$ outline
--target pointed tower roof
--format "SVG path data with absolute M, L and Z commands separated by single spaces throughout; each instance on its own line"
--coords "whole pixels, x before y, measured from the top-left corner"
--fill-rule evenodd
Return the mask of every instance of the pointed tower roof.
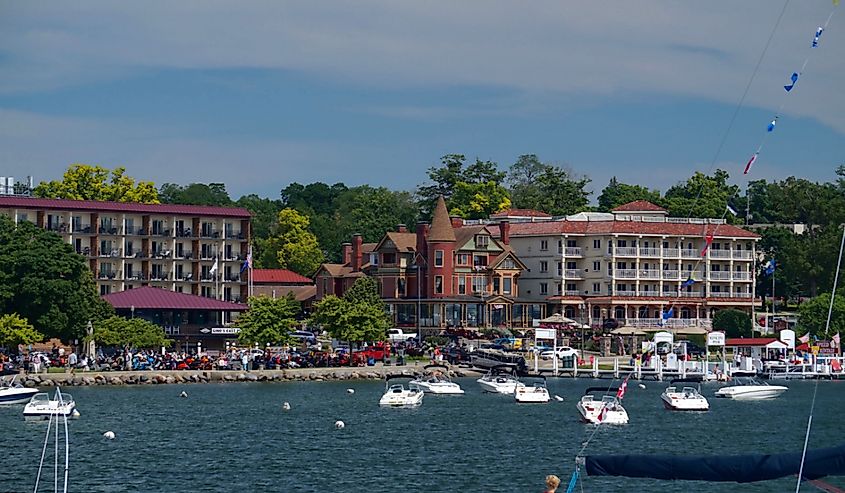
M 442 195 L 438 197 L 432 218 L 430 232 L 428 240 L 433 242 L 456 241 L 456 239 L 444 198 Z

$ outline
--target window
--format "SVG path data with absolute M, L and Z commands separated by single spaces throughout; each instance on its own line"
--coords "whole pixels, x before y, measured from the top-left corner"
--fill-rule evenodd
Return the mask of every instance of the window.
M 511 294 L 512 292 L 512 283 L 513 281 L 511 277 L 504 277 L 503 280 L 503 285 L 502 294 Z
M 444 257 L 444 251 L 442 250 L 435 250 L 434 262 L 434 266 L 437 267 L 443 267 Z
M 457 256 L 457 264 L 463 266 L 469 265 L 469 254 L 463 253 L 459 253 Z
M 567 240 L 567 247 L 570 248 L 575 248 L 577 247 L 577 243 L 576 240 Z
M 404 278 L 399 278 L 397 281 L 397 292 L 398 296 L 404 296 L 406 293 L 406 279 Z
M 617 240 L 617 247 L 627 247 L 627 240 Z
M 328 278 L 324 278 L 326 277 L 322 278 L 322 291 L 323 295 L 329 294 L 328 288 L 329 286 L 328 282 Z
M 594 239 L 593 242 L 593 248 L 598 249 L 602 248 L 601 247 L 601 240 L 597 239 Z
M 391 265 L 396 263 L 396 254 L 392 252 L 390 253 L 384 253 L 382 254 L 383 264 Z
M 500 278 L 497 276 L 493 278 L 493 292 L 494 294 L 498 294 L 500 289 Z
M 459 276 L 458 279 L 458 294 L 462 295 L 466 294 L 466 277 L 464 276 Z
M 666 249 L 670 248 L 669 246 L 669 242 L 667 241 L 663 241 L 663 248 Z
M 562 262 L 557 262 L 557 274 L 558 276 L 562 276 L 563 274 L 563 269 Z
M 475 239 L 475 243 L 476 247 L 481 248 L 486 248 L 489 244 L 490 237 L 485 235 L 476 235 Z
M 435 276 L 434 283 L 434 290 L 435 294 L 442 294 L 443 292 L 443 276 Z
M 627 291 L 627 285 L 625 284 L 617 284 L 616 288 L 618 292 L 619 291 Z
M 556 283 L 556 294 L 558 295 L 562 295 L 562 283 Z
M 500 268 L 505 269 L 516 269 L 515 261 L 511 258 L 507 258 L 501 263 Z
M 478 294 L 482 293 L 486 291 L 485 281 L 485 277 L 472 277 L 472 287 L 473 293 Z
M 111 290 L 111 286 L 109 285 L 101 285 L 100 288 L 100 292 L 101 296 L 104 295 L 110 294 Z
M 571 270 L 577 269 L 577 263 L 573 261 L 568 261 L 566 267 L 568 269 L 573 269 Z
M 570 292 L 573 292 L 578 291 L 577 285 L 574 283 L 567 283 L 566 286 L 566 290 Z
M 487 255 L 474 255 L 473 257 L 473 261 L 474 267 L 479 267 L 477 268 L 486 267 L 488 264 L 488 259 Z
M 601 267 L 601 263 L 598 261 L 594 261 L 593 264 L 593 270 L 596 271 L 600 271 Z
M 548 293 L 548 284 L 544 282 L 545 283 L 540 283 L 540 294 L 543 295 L 547 295 Z
M 616 268 L 619 269 L 627 269 L 627 263 L 625 262 L 617 262 L 617 264 Z
M 541 261 L 540 264 L 540 272 L 543 273 L 547 273 L 548 271 L 548 262 L 546 261 Z
M 601 289 L 600 283 L 593 283 L 593 292 L 596 293 L 600 293 Z
M 548 240 L 541 240 L 540 243 L 540 250 L 543 251 L 547 251 L 548 249 Z
M 377 266 L 378 264 L 378 254 L 376 253 L 371 253 L 370 256 L 370 264 L 374 266 Z

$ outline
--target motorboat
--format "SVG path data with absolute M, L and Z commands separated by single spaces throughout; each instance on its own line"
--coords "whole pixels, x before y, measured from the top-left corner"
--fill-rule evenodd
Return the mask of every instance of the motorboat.
M 75 418 L 80 415 L 76 409 L 75 402 L 72 396 L 57 389 L 55 396 L 51 399 L 48 393 L 38 393 L 33 396 L 28 404 L 24 407 L 23 414 L 25 419 L 30 420 L 42 420 L 49 419 L 53 417 Z
M 741 378 L 734 378 L 734 384 L 727 386 L 721 388 L 715 392 L 715 397 L 743 400 L 752 400 L 776 398 L 789 389 L 786 386 L 770 385 L 766 382 L 756 378 Z
M 408 385 L 409 389 L 414 390 L 418 390 L 427 393 L 460 395 L 464 394 L 464 390 L 457 384 L 451 381 L 448 375 L 449 371 L 449 366 L 438 364 L 425 365 L 423 375 L 411 380 Z
M 385 392 L 379 402 L 379 406 L 392 407 L 414 407 L 422 404 L 424 393 L 418 389 L 406 389 L 402 383 L 389 384 L 392 379 L 403 378 L 410 378 L 405 376 L 399 377 L 388 377 L 385 381 Z
M 518 353 L 514 353 L 496 349 L 479 349 L 471 353 L 471 361 L 473 366 L 484 369 L 490 369 L 497 366 L 509 366 L 518 372 L 523 372 L 527 371 L 527 364 L 524 356 Z
M 549 393 L 546 384 L 546 378 L 543 376 L 535 376 L 530 383 L 518 382 L 515 387 L 514 392 L 515 401 L 522 403 L 548 403 L 550 399 Z
M 36 388 L 28 388 L 15 381 L 16 377 L 15 375 L 8 383 L 4 381 L 0 381 L 0 405 L 15 404 L 21 404 L 29 402 L 33 396 L 40 391 Z
M 586 389 L 584 394 L 576 406 L 581 416 L 582 421 L 594 424 L 627 424 L 629 420 L 627 412 L 622 405 L 620 400 L 617 396 L 619 388 L 595 387 L 591 387 Z M 597 394 L 601 395 L 600 399 L 596 399 Z
M 669 410 L 686 411 L 705 411 L 709 410 L 709 403 L 705 397 L 701 394 L 699 386 L 684 386 L 680 388 L 674 384 L 692 383 L 701 384 L 697 380 L 685 379 L 675 379 L 670 382 L 670 386 L 665 389 L 661 396 L 665 408 Z
M 507 365 L 493 366 L 486 374 L 476 381 L 486 392 L 514 395 L 516 386 L 520 383 L 512 366 Z

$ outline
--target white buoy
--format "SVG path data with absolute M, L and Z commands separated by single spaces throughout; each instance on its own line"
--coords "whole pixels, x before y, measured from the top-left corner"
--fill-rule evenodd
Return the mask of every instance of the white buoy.
M 640 387 L 638 388 L 645 389 L 646 389 L 646 386 L 643 384 L 641 382 L 638 386 Z
M 345 391 L 349 394 L 354 394 L 355 392 L 355 390 L 351 388 L 350 388 Z
M 81 415 L 78 410 L 74 409 L 72 413 L 72 417 L 75 418 L 79 418 Z
M 188 394 L 184 391 L 183 390 L 180 394 L 180 397 L 183 398 L 187 398 L 188 396 Z
M 554 397 L 557 401 L 561 402 L 559 401 L 564 401 L 564 398 L 558 395 L 555 395 Z
M 345 423 L 343 421 L 339 420 L 335 422 L 335 428 L 338 429 L 342 429 L 345 427 Z
M 106 431 L 108 432 L 103 433 L 103 436 L 108 439 L 111 440 L 115 439 L 115 433 L 111 431 Z
M 282 406 L 283 410 L 290 410 L 291 408 L 290 404 L 288 402 L 284 402 Z

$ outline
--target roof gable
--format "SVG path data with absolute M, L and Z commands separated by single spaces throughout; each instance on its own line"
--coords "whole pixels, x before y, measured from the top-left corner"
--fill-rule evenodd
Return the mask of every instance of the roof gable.
M 253 283 L 265 283 L 288 284 L 309 284 L 314 283 L 312 279 L 286 269 L 252 269 L 252 277 Z
M 176 292 L 149 286 L 127 290 L 102 296 L 104 300 L 108 302 L 116 309 L 160 309 L 193 310 L 240 311 L 248 310 L 248 305 L 227 302 L 191 294 Z

